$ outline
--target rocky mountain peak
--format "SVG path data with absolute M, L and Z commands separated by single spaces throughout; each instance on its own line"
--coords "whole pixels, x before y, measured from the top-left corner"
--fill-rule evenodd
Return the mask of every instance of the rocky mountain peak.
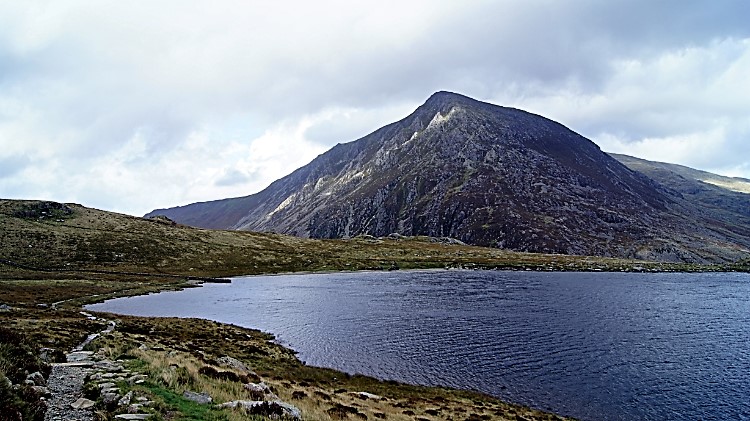
M 430 109 L 447 110 L 454 106 L 478 106 L 484 103 L 469 97 L 456 93 L 445 91 L 440 91 L 431 95 L 422 106 Z
M 635 257 L 679 234 L 664 231 L 665 219 L 677 199 L 658 184 L 602 152 L 594 143 L 557 122 L 521 110 L 494 105 L 449 92 L 437 92 L 410 115 L 353 142 L 338 145 L 256 195 L 157 211 L 180 223 L 207 227 L 279 232 L 305 237 L 336 238 L 360 235 L 386 236 L 392 233 L 457 238 L 467 243 L 529 251 Z M 690 260 L 676 252 L 668 258 Z

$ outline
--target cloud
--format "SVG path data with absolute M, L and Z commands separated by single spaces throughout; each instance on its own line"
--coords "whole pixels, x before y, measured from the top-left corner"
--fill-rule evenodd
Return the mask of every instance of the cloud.
M 234 186 L 240 184 L 245 184 L 255 178 L 255 174 L 248 174 L 244 172 L 234 168 L 230 168 L 225 170 L 223 174 L 219 178 L 214 181 L 214 186 Z
M 54 2 L 5 2 L 0 5 L 0 157 L 0 196 L 45 197 L 138 214 L 160 207 L 254 193 L 337 143 L 353 140 L 404 116 L 437 90 L 451 90 L 504 105 L 513 105 L 559 120 L 609 149 L 749 176 L 744 150 L 750 130 L 747 117 L 750 50 L 750 3 L 743 1 L 562 1 L 554 0 L 450 2 L 384 0 L 375 6 L 343 1 L 285 3 L 213 1 L 135 3 L 65 0 Z
M 23 156 L 5 156 L 7 157 L 0 156 L 0 179 L 7 178 L 16 175 L 29 165 L 30 161 L 29 157 Z
M 640 60 L 633 59 L 617 61 L 605 86 L 593 93 L 583 93 L 571 90 L 561 90 L 555 96 L 534 98 L 518 101 L 520 107 L 534 110 L 565 123 L 595 141 L 605 150 L 630 154 L 649 159 L 676 163 L 722 172 L 743 167 L 748 160 L 745 150 L 750 134 L 750 120 L 744 110 L 750 108 L 750 87 L 744 82 L 746 74 L 750 74 L 750 40 L 725 39 L 712 41 L 706 46 L 681 48 L 663 51 L 660 55 Z

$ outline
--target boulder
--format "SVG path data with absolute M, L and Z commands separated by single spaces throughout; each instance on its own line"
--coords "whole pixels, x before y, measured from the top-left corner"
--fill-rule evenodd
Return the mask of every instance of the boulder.
M 132 385 L 135 384 L 140 384 L 137 382 L 141 381 L 142 384 L 148 376 L 141 374 L 136 374 L 127 378 L 127 382 Z
M 230 368 L 237 370 L 243 373 L 248 375 L 257 376 L 257 374 L 250 369 L 242 362 L 232 357 L 228 356 L 224 356 L 217 359 L 218 364 L 223 367 Z
M 121 396 L 117 393 L 113 392 L 107 392 L 102 394 L 102 402 L 106 405 L 108 405 L 113 404 L 119 400 Z
M 243 385 L 244 388 L 252 393 L 259 393 L 264 394 L 271 393 L 270 389 L 265 383 L 261 382 L 262 383 L 248 383 Z
M 261 382 L 259 383 L 248 383 L 243 385 L 243 388 L 248 391 L 253 399 L 260 400 L 277 400 L 278 398 L 270 389 L 265 383 Z
M 366 392 L 359 392 L 355 393 L 361 398 L 366 399 L 379 400 L 383 398 L 381 396 Z
M 40 396 L 49 397 L 52 395 L 50 391 L 47 387 L 43 386 L 32 386 L 32 390 Z
M 52 348 L 44 347 L 40 349 L 39 358 L 46 363 L 50 363 L 65 362 L 66 358 L 65 353 L 59 350 Z
M 211 396 L 204 392 L 200 393 L 190 391 L 186 391 L 183 393 L 183 397 L 196 403 L 205 405 L 212 403 L 213 400 Z
M 274 418 L 285 418 L 297 420 L 301 420 L 302 418 L 300 410 L 294 406 L 285 402 L 277 400 L 269 402 L 265 401 L 234 400 L 216 406 L 220 408 L 243 409 L 251 415 L 257 415 Z
M 282 407 L 284 411 L 286 416 L 293 419 L 300 420 L 302 419 L 302 415 L 300 410 L 296 407 L 292 405 L 282 401 L 276 401 L 273 402 Z

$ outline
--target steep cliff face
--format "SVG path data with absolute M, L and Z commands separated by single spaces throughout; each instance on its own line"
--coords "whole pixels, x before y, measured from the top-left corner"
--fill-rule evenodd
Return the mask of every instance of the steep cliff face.
M 632 170 L 606 154 L 592 142 L 556 122 L 520 110 L 492 105 L 449 92 L 438 92 L 407 117 L 351 143 L 340 144 L 256 195 L 154 212 L 191 225 L 259 231 L 272 231 L 306 237 L 333 238 L 368 234 L 380 237 L 391 233 L 453 237 L 472 244 L 531 251 L 635 257 L 662 247 L 668 251 L 655 253 L 670 260 L 702 260 L 690 252 L 671 245 L 663 227 L 678 224 L 673 212 L 681 198 L 642 174 Z

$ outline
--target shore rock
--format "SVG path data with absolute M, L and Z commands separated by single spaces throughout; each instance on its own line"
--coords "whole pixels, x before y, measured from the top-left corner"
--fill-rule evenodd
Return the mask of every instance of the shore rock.
M 232 357 L 228 356 L 224 356 L 216 359 L 220 366 L 227 368 L 231 368 L 239 371 L 243 373 L 248 375 L 257 376 L 257 374 L 249 368 L 242 362 Z

